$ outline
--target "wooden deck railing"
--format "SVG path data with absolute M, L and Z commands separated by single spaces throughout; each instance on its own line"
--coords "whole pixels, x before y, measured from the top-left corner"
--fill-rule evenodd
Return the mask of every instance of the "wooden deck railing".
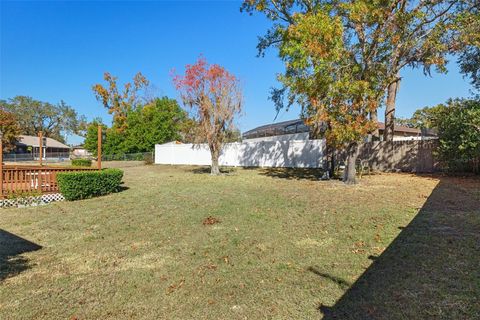
M 40 193 L 44 194 L 49 193 L 55 193 L 59 191 L 56 177 L 59 172 L 84 171 L 98 170 L 94 168 L 82 168 L 60 167 L 21 166 L 8 166 L 4 165 L 2 170 L 3 184 L 0 184 L 0 198 L 5 198 L 12 194 L 25 193 Z

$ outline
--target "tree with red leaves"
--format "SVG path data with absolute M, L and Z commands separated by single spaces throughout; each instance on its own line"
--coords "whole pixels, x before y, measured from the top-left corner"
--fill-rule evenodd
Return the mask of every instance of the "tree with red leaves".
M 198 123 L 201 133 L 206 139 L 210 150 L 212 162 L 211 169 L 211 175 L 219 175 L 219 158 L 222 146 L 225 141 L 227 132 L 233 128 L 233 123 L 235 116 L 241 112 L 243 98 L 238 78 L 231 74 L 224 68 L 216 64 L 209 65 L 204 57 L 200 57 L 195 64 L 186 66 L 185 74 L 183 76 L 175 75 L 173 81 L 177 90 L 180 92 L 183 103 L 191 108 Z

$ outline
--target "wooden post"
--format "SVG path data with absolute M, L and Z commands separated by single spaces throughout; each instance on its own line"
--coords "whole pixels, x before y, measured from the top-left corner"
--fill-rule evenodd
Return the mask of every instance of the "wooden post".
M 102 150 L 102 126 L 100 125 L 98 125 L 97 140 L 97 169 L 100 170 L 101 170 L 101 166 Z
M 37 189 L 41 194 L 42 192 L 42 172 L 41 172 L 43 153 L 43 134 L 40 130 L 39 135 L 39 161 L 40 167 L 38 173 L 38 179 L 37 177 L 38 184 Z
M 0 135 L 0 198 L 3 198 L 3 136 L 1 132 Z
M 43 134 L 40 130 L 39 135 L 39 162 L 40 166 L 42 166 L 43 148 Z

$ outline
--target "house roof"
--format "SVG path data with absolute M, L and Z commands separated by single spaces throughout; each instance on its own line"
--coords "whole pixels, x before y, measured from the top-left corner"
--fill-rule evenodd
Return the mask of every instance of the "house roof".
M 395 132 L 410 133 L 421 134 L 421 130 L 417 128 L 411 128 L 406 126 L 396 125 L 394 126 L 394 130 Z M 378 122 L 378 126 L 379 130 L 385 130 L 385 124 L 382 122 Z
M 271 129 L 279 128 L 283 128 L 294 124 L 303 123 L 305 122 L 301 119 L 293 119 L 295 120 L 290 120 L 281 122 L 264 125 L 254 128 L 243 133 L 246 134 L 251 133 L 255 131 Z
M 258 132 L 264 132 L 268 131 L 273 133 L 282 134 L 283 134 L 284 129 L 290 126 L 296 125 L 300 124 L 301 125 L 305 124 L 303 119 L 293 119 L 295 120 L 291 120 L 275 123 L 264 125 L 254 128 L 243 133 L 243 136 L 248 136 L 254 134 Z M 300 131 L 308 132 L 309 128 L 305 126 L 301 126 L 303 130 Z
M 39 147 L 39 137 L 36 136 L 20 135 L 18 140 L 17 145 L 23 145 L 35 147 Z M 54 139 L 50 138 L 47 137 L 47 147 L 56 148 L 70 149 L 70 147 Z
M 285 128 L 292 125 L 304 124 L 304 119 L 295 119 L 293 120 L 285 121 L 271 124 L 263 125 L 247 131 L 243 133 L 243 137 L 252 135 L 256 133 L 265 132 L 269 132 L 279 134 L 283 134 Z M 422 134 L 422 130 L 420 129 L 403 126 L 395 125 L 394 131 L 397 133 L 405 133 L 421 135 Z M 301 126 L 303 127 L 295 132 L 309 132 L 308 126 Z M 436 135 L 432 130 L 423 130 L 423 133 L 425 135 Z M 378 122 L 379 130 L 384 130 L 386 125 L 382 122 Z

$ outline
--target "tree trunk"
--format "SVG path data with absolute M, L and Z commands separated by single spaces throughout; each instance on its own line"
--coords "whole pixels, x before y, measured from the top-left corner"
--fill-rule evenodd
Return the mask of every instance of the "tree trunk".
M 347 154 L 346 165 L 343 177 L 343 182 L 347 184 L 356 184 L 356 165 L 355 167 L 357 157 L 358 155 L 358 144 L 357 142 L 353 142 L 348 145 L 347 150 Z
M 331 148 L 329 152 L 330 158 L 329 171 L 329 175 L 332 179 L 334 177 L 335 173 L 335 164 L 336 166 L 335 157 L 335 149 L 333 148 Z
M 393 141 L 395 124 L 394 123 L 395 119 L 395 115 L 396 97 L 400 81 L 400 77 L 397 77 L 397 80 L 389 84 L 387 90 L 387 94 L 385 114 L 385 127 L 383 135 L 385 141 L 389 141 L 389 142 Z
M 335 169 L 334 148 L 330 146 L 327 145 L 325 149 L 323 168 L 324 172 L 322 179 L 329 179 L 333 177 L 334 177 Z
M 211 168 L 211 175 L 220 175 L 219 164 L 219 152 L 217 148 L 213 147 L 212 149 L 211 147 L 211 163 L 212 161 Z
M 374 129 L 371 133 L 373 142 L 374 141 L 376 141 L 380 140 L 380 137 L 378 125 L 378 115 L 377 110 L 375 110 L 370 112 L 370 120 L 374 122 L 376 126 L 375 131 Z

